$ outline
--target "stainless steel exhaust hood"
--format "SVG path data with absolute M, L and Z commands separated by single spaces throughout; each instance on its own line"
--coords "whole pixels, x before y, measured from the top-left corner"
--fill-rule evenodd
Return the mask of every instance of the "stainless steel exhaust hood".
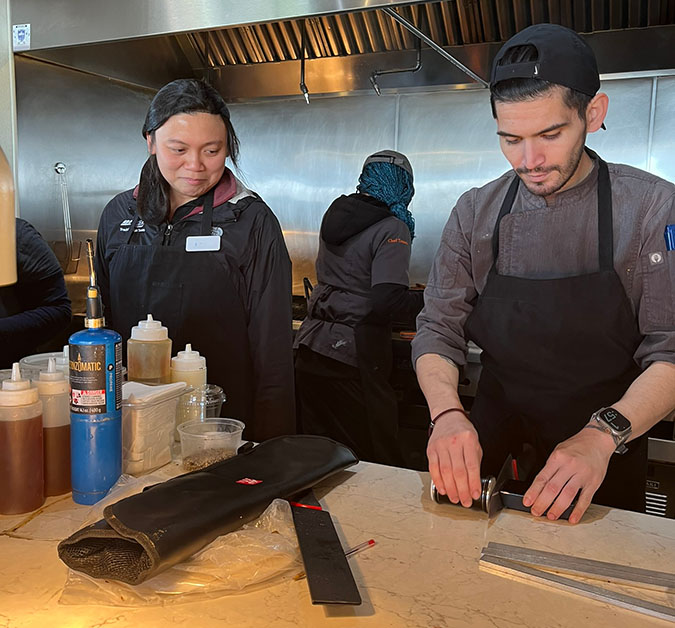
M 299 86 L 300 59 L 302 55 L 302 27 L 306 28 L 306 81 L 311 94 L 331 94 L 372 89 L 369 80 L 373 72 L 415 65 L 417 37 L 386 13 L 392 10 L 480 77 L 487 79 L 490 62 L 501 42 L 529 24 L 551 21 L 584 33 L 597 55 L 602 74 L 669 69 L 675 66 L 672 43 L 675 39 L 675 3 L 653 0 L 455 0 L 439 2 L 406 2 L 397 0 L 290 0 L 283 2 L 265 2 L 206 0 L 55 0 L 11 0 L 12 23 L 30 25 L 30 48 L 21 54 L 65 66 L 155 88 L 178 76 L 206 76 L 231 100 L 246 100 L 255 98 L 301 96 Z M 421 70 L 413 74 L 393 74 L 381 79 L 381 88 L 396 90 L 444 85 L 480 86 L 424 44 Z

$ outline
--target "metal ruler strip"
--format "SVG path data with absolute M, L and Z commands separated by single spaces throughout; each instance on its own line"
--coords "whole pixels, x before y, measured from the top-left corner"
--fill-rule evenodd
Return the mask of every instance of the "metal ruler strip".
M 478 564 L 487 571 L 503 576 L 507 574 L 538 583 L 547 584 L 555 588 L 578 594 L 585 597 L 608 603 L 618 607 L 661 619 L 671 621 L 675 620 L 675 609 L 662 605 L 608 590 L 586 583 L 580 582 L 555 574 L 548 573 L 535 568 L 513 562 L 509 560 L 490 556 L 482 556 Z
M 570 556 L 544 551 L 490 542 L 482 551 L 482 555 L 499 558 L 562 571 L 573 574 L 592 578 L 609 580 L 614 582 L 670 592 L 675 592 L 675 574 L 644 569 L 606 562 Z

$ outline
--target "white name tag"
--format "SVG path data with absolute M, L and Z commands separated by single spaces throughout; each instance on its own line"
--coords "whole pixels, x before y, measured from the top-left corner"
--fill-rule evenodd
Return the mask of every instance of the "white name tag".
M 214 235 L 209 236 L 189 236 L 186 238 L 185 249 L 188 252 L 198 252 L 219 251 L 220 249 L 221 240 L 220 236 Z

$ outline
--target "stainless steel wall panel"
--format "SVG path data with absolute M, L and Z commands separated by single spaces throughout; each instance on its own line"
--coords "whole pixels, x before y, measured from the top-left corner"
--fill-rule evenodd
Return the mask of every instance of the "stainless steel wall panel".
M 95 233 L 103 206 L 116 194 L 135 185 L 147 152 L 141 129 L 153 91 L 133 90 L 122 84 L 35 61 L 16 58 L 18 117 L 19 159 L 18 173 L 20 210 L 22 217 L 35 225 L 47 240 L 63 240 L 63 217 L 60 191 L 54 166 L 58 161 L 66 164 L 69 202 L 74 239 Z
M 396 97 L 366 96 L 313 100 L 309 107 L 302 101 L 291 101 L 235 105 L 231 107 L 232 121 L 241 142 L 241 175 L 246 183 L 263 197 L 280 221 L 294 266 L 293 275 L 294 293 L 302 294 L 302 276 L 315 280 L 314 263 L 318 248 L 318 233 L 322 216 L 333 199 L 340 195 L 354 192 L 365 156 L 373 152 L 395 146 L 395 123 Z
M 670 181 L 675 182 L 675 133 L 673 129 L 673 112 L 675 112 L 675 77 L 663 77 L 658 79 L 656 99 L 654 126 L 650 164 L 650 171 Z
M 588 136 L 587 145 L 594 150 L 607 161 L 625 163 L 643 169 L 647 169 L 648 157 L 649 119 L 650 114 L 652 79 L 639 79 L 602 81 L 601 90 L 609 96 L 609 107 L 606 122 L 607 131 L 600 130 Z
M 426 283 L 429 270 L 440 240 L 441 232 L 459 196 L 470 188 L 482 185 L 506 171 L 510 167 L 499 149 L 495 124 L 491 115 L 488 93 L 484 90 L 469 90 L 444 93 L 400 96 L 398 149 L 409 157 L 415 173 L 415 194 L 410 208 L 415 217 L 417 236 L 412 244 L 411 282 Z

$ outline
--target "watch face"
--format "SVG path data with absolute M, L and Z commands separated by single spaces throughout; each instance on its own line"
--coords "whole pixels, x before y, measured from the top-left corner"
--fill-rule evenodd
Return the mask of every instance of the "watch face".
M 631 424 L 629 420 L 613 408 L 606 408 L 599 413 L 599 417 L 611 426 L 615 430 L 618 432 L 623 432 L 631 428 Z

